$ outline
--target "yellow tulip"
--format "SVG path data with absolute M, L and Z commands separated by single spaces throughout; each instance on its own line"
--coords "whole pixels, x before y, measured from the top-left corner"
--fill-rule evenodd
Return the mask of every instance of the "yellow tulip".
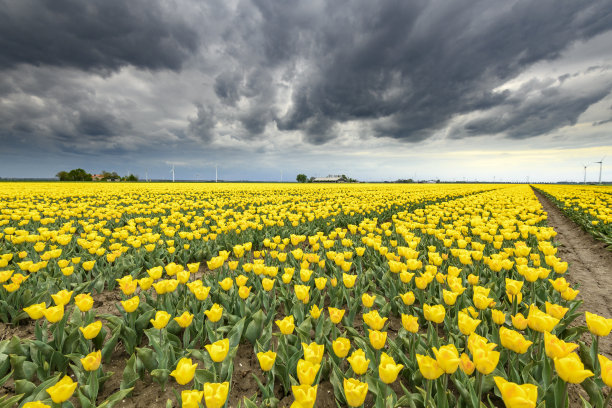
M 231 289 L 233 285 L 233 280 L 229 277 L 227 277 L 221 281 L 218 282 L 218 283 L 224 291 L 228 291 Z
M 506 317 L 505 313 L 501 310 L 495 309 L 496 310 L 492 310 L 492 318 L 494 322 L 498 325 L 502 325 L 505 323 Z
M 491 373 L 496 367 L 499 361 L 500 353 L 496 351 L 492 350 L 486 347 L 481 347 L 472 349 L 473 359 L 476 369 L 481 373 L 486 375 Z
M 517 315 L 511 316 L 511 318 L 513 327 L 514 327 L 519 330 L 523 330 L 527 327 L 528 323 L 527 319 L 520 313 L 515 314 Z
M 265 291 L 270 291 L 274 287 L 275 281 L 275 280 L 267 278 L 263 278 L 262 281 L 262 286 Z
M 361 349 L 356 349 L 347 360 L 349 362 L 354 373 L 358 375 L 363 375 L 367 370 L 370 360 L 365 358 L 365 352 Z
M 570 301 L 574 300 L 579 293 L 580 292 L 579 290 L 575 290 L 571 288 L 567 288 L 565 291 L 561 292 L 561 296 L 564 300 L 569 301 Z
M 183 390 L 181 393 L 182 408 L 198 408 L 201 402 L 204 395 L 204 391 L 192 390 Z
M 506 290 L 510 295 L 514 296 L 520 293 L 524 282 L 506 278 L 505 281 L 506 286 Z
M 588 328 L 590 332 L 598 336 L 603 337 L 608 335 L 612 329 L 612 319 L 608 319 L 604 317 L 585 311 L 585 317 Z
M 320 363 L 323 357 L 324 351 L 324 345 L 320 345 L 314 342 L 309 343 L 311 344 L 302 343 L 301 342 L 304 354 L 304 359 L 314 364 Z
M 462 334 L 469 335 L 473 333 L 477 327 L 481 322 L 481 320 L 471 318 L 466 312 L 460 311 L 458 314 L 458 326 Z
M 354 378 L 346 379 L 346 377 L 343 381 L 343 385 L 345 397 L 349 406 L 352 407 L 359 407 L 363 405 L 368 391 L 368 386 L 367 382 L 362 382 Z
M 70 276 L 72 275 L 74 271 L 74 267 L 72 266 L 67 266 L 62 268 L 61 267 L 61 271 L 64 276 Z
M 96 321 L 84 327 L 80 327 L 79 329 L 82 333 L 85 339 L 90 340 L 98 336 L 98 335 L 102 328 L 102 322 L 100 321 Z
M 533 342 L 526 340 L 522 334 L 516 331 L 502 327 L 501 327 L 499 331 L 501 345 L 506 348 L 511 350 L 516 353 L 524 354 Z
M 404 329 L 412 333 L 417 333 L 419 329 L 418 317 L 411 315 L 402 314 L 401 317 L 402 327 L 403 325 Z
M 62 290 L 50 296 L 53 298 L 54 302 L 57 306 L 63 306 L 69 303 L 71 299 L 73 292 L 73 291 L 68 292 L 67 290 Z
M 557 319 L 562 320 L 565 315 L 569 309 L 570 308 L 565 308 L 557 304 L 553 304 L 547 301 L 545 303 L 545 309 L 547 314 Z
M 379 377 L 384 383 L 389 384 L 393 383 L 396 380 L 399 373 L 404 366 L 401 364 L 396 364 L 393 358 L 384 352 L 381 354 L 380 363 L 378 369 L 379 373 Z
M 337 339 L 333 341 L 332 346 L 335 355 L 340 358 L 343 358 L 347 356 L 351 346 L 350 345 L 350 340 L 347 338 L 342 337 L 338 337 Z
M 415 296 L 413 292 L 411 291 L 399 295 L 405 305 L 412 305 L 415 301 Z
M 228 394 L 229 390 L 229 382 L 225 382 L 221 383 L 204 383 L 204 396 L 205 404 L 207 408 L 220 408 L 224 406 L 227 399 Z
M 70 377 L 66 375 L 53 386 L 46 389 L 46 391 L 49 395 L 54 403 L 60 404 L 68 400 L 72 396 L 78 385 L 78 383 L 73 381 Z
M 565 357 L 575 350 L 579 346 L 573 343 L 569 343 L 559 339 L 557 336 L 547 332 L 544 332 L 544 342 L 546 355 L 552 359 Z
M 305 285 L 295 285 L 294 287 L 294 291 L 296 296 L 298 300 L 302 301 L 303 303 L 307 303 L 307 302 L 309 298 L 309 293 L 310 287 Z
M 243 286 L 242 285 L 239 289 L 238 293 L 240 298 L 244 300 L 248 298 L 249 295 L 251 290 L 251 287 Z
M 192 322 L 194 315 L 186 311 L 180 316 L 173 319 L 178 323 L 181 328 L 186 328 L 190 326 Z
M 430 380 L 434 380 L 438 378 L 443 374 L 444 374 L 444 370 L 440 367 L 437 361 L 431 357 L 418 354 L 416 354 L 417 361 L 420 371 L 424 378 Z
M 229 339 L 226 338 L 215 342 L 214 343 L 205 345 L 205 347 L 214 362 L 222 362 L 226 357 L 228 353 L 229 349 Z
M 90 261 L 87 261 L 82 263 L 82 266 L 85 271 L 91 271 L 94 267 L 96 261 L 94 260 Z
M 287 335 L 292 334 L 295 328 L 294 319 L 293 315 L 289 315 L 291 316 L 287 316 L 283 319 L 274 321 L 279 328 L 282 334 Z
M 454 305 L 456 302 L 457 296 L 460 294 L 444 289 L 443 292 L 443 299 L 446 304 L 450 306 Z
M 304 384 L 305 385 L 292 386 L 292 390 L 294 397 L 295 401 L 300 408 L 313 408 L 316 400 L 318 385 L 311 386 Z
M 318 319 L 320 316 L 322 312 L 322 308 L 321 310 L 317 305 L 313 305 L 310 310 L 309 312 L 313 319 Z
M 44 312 L 46 308 L 46 304 L 47 303 L 43 302 L 41 303 L 32 305 L 23 309 L 28 315 L 31 319 L 37 320 L 43 317 L 44 316 Z
M 343 283 L 346 288 L 353 288 L 355 284 L 357 276 L 358 275 L 352 275 L 344 273 L 343 272 L 342 279 Z
M 383 332 L 376 330 L 369 330 L 369 339 L 370 343 L 374 349 L 380 350 L 381 349 L 385 346 L 385 344 L 387 337 L 387 332 Z
M 196 298 L 200 301 L 206 300 L 208 298 L 211 288 L 212 287 L 207 287 L 201 286 L 196 288 L 192 291 Z
M 263 352 L 259 352 L 258 351 L 257 356 L 261 369 L 266 372 L 271 370 L 275 362 L 277 354 L 274 352 L 270 350 L 271 351 Z
M 299 383 L 302 385 L 312 385 L 318 373 L 320 368 L 320 364 L 311 362 L 306 360 L 300 359 L 297 364 L 297 372 Z
M 101 363 L 102 356 L 100 350 L 99 350 L 89 354 L 85 357 L 81 359 L 80 360 L 83 367 L 86 371 L 94 371 L 98 369 Z
M 64 307 L 63 305 L 59 305 L 57 306 L 47 308 L 44 312 L 43 312 L 46 319 L 51 323 L 56 323 L 60 321 L 64 316 Z
M 330 319 L 334 324 L 338 324 L 342 319 L 344 315 L 345 311 L 345 310 L 332 307 L 328 307 L 329 315 L 330 315 Z
M 13 274 L 14 270 L 10 270 L 6 271 L 0 271 L 0 283 L 2 283 L 6 282 L 10 279 Z
M 446 314 L 446 312 L 443 305 L 437 305 L 431 306 L 427 304 L 423 304 L 423 309 L 426 320 L 439 324 L 443 322 Z
M 248 277 L 243 275 L 240 275 L 235 278 L 237 286 L 241 287 L 246 285 L 247 281 L 248 281 Z
M 462 353 L 460 360 L 459 366 L 463 372 L 467 375 L 471 375 L 474 371 L 475 370 L 475 366 L 474 364 L 466 353 Z
M 124 309 L 127 313 L 131 313 L 135 311 L 138 308 L 140 300 L 139 296 L 135 296 L 131 298 L 124 301 L 120 301 L 120 302 Z
M 494 380 L 502 396 L 504 403 L 507 408 L 535 408 L 537 401 L 537 386 L 533 384 L 526 384 L 520 385 L 510 382 L 499 376 L 495 376 Z
M 528 326 L 533 330 L 540 332 L 551 332 L 554 328 L 559 322 L 559 320 L 539 310 L 533 303 L 530 307 L 529 312 L 527 319 Z
M 373 305 L 376 298 L 376 295 L 370 295 L 367 293 L 363 293 L 362 296 L 362 303 L 364 307 L 371 308 Z
M 32 402 L 28 402 L 23 405 L 22 408 L 50 408 L 52 407 L 48 405 L 43 403 L 40 401 L 34 401 Z
M 433 351 L 439 366 L 443 369 L 445 373 L 450 374 L 454 373 L 457 369 L 460 362 L 460 358 L 457 350 L 453 343 L 448 345 L 442 346 L 438 349 L 434 347 Z
M 595 375 L 591 370 L 586 370 L 577 353 L 570 353 L 565 357 L 559 358 L 555 358 L 554 361 L 555 368 L 560 378 L 566 382 L 577 384 L 582 383 L 585 379 Z
M 612 361 L 606 357 L 602 355 L 598 355 L 598 359 L 600 364 L 601 370 L 601 379 L 608 387 L 612 388 Z
M 171 315 L 168 313 L 164 311 L 157 311 L 154 319 L 150 319 L 150 321 L 155 328 L 160 330 L 165 327 L 168 323 L 170 319 Z
M 378 330 L 382 330 L 387 319 L 386 317 L 382 318 L 379 314 L 377 310 L 373 310 L 369 312 L 362 315 L 363 320 L 371 329 Z
M 488 297 L 485 295 L 479 293 L 475 293 L 473 297 L 473 301 L 475 306 L 480 310 L 484 310 L 493 305 L 494 303 L 493 299 Z
M 222 307 L 216 303 L 209 309 L 204 312 L 207 317 L 210 321 L 214 323 L 220 320 L 222 316 L 224 308 Z
M 177 364 L 176 368 L 169 374 L 174 377 L 178 384 L 183 385 L 187 384 L 194 378 L 195 374 L 198 364 L 193 364 L 192 359 L 188 358 L 181 358 Z

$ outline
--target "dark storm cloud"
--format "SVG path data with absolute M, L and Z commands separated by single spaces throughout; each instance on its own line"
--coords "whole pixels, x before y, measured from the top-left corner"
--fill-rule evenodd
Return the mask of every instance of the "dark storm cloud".
M 10 68 L 19 64 L 50 65 L 102 71 L 115 70 L 126 65 L 149 69 L 166 69 L 178 70 L 191 53 L 197 49 L 199 41 L 195 30 L 176 17 L 175 12 L 161 6 L 158 2 L 142 0 L 96 0 L 90 1 L 68 0 L 37 1 L 33 0 L 0 0 L 0 68 Z
M 204 106 L 200 104 L 196 104 L 197 112 L 197 117 L 189 119 L 189 133 L 196 138 L 209 143 L 214 138 L 213 130 L 215 126 L 215 117 L 213 109 L 209 106 Z

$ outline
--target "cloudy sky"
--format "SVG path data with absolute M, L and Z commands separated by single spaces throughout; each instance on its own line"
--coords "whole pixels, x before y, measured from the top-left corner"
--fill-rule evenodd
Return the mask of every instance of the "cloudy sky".
M 106 170 L 167 179 L 174 164 L 177 179 L 214 179 L 216 164 L 221 178 L 231 180 L 280 180 L 295 180 L 296 173 L 319 176 L 342 173 L 362 180 L 376 181 L 403 178 L 455 180 L 583 180 L 583 165 L 588 163 L 587 178 L 594 182 L 600 172 L 598 162 L 604 155 L 603 180 L 612 180 L 612 4 L 609 0 L 350 0 L 240 0 L 218 1 L 186 0 L 0 0 L 0 177 L 52 177 L 60 170 L 81 167 L 91 172 Z

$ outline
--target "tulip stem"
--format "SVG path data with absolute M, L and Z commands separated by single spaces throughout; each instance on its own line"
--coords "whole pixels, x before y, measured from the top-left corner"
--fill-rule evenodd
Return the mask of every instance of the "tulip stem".
M 608 394 L 603 405 L 604 408 L 606 408 L 608 406 L 612 396 L 612 389 L 611 389 Z
M 478 404 L 480 404 L 482 396 L 482 392 L 483 378 L 484 377 L 482 373 L 478 372 L 477 372 L 476 376 L 477 386 Z M 477 408 L 479 407 L 474 407 Z
M 427 386 L 426 397 L 424 407 L 427 408 L 428 408 L 429 404 L 430 396 L 431 396 L 432 384 L 433 380 L 428 380 L 427 382 Z

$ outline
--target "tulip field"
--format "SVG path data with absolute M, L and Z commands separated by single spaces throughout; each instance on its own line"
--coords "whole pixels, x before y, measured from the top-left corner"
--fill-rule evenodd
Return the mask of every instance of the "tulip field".
M 526 185 L 458 184 L 342 184 L 64 183 L 3 183 L 0 196 L 0 331 L 0 408 L 149 406 L 176 407 L 420 407 L 568 407 L 568 384 L 581 384 L 580 407 L 608 407 L 612 384 L 612 356 L 599 349 L 599 339 L 612 331 L 612 317 L 579 311 L 581 291 L 566 280 L 572 266 L 557 256 L 556 235 L 531 188 Z M 611 189 L 545 186 L 540 188 L 609 237 Z M 157 404 L 134 401 L 143 388 L 161 398 Z M 245 394 L 240 385 L 248 381 L 257 385 Z M 257 362 L 245 370 L 237 361 Z M 578 316 L 585 316 L 586 325 L 577 324 Z
M 612 246 L 612 188 L 609 186 L 590 186 L 576 185 L 572 186 L 560 185 L 545 185 L 538 188 L 550 199 L 571 219 L 593 235 L 607 244 Z

